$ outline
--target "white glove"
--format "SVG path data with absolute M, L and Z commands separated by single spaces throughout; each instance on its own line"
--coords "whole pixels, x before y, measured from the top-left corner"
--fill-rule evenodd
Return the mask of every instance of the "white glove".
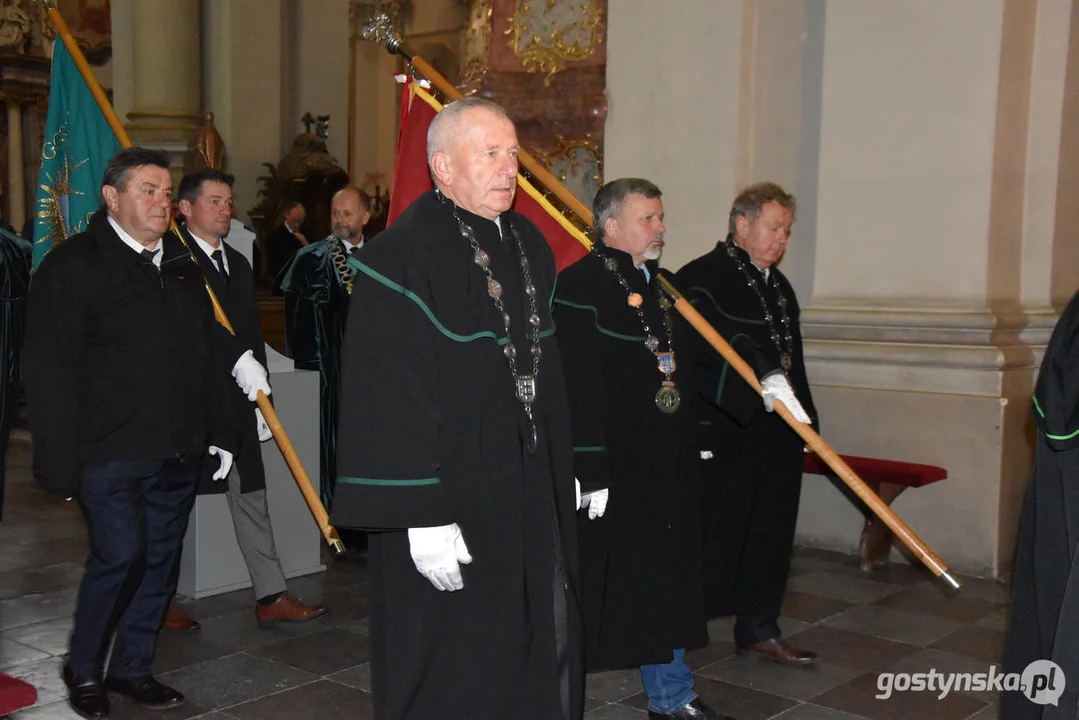
M 582 506 L 582 502 L 581 487 L 579 480 L 575 478 L 576 505 L 576 510 L 580 510 Z
M 259 407 L 255 407 L 257 436 L 260 442 L 266 442 L 272 438 L 272 432 Z
M 774 401 L 778 400 L 782 402 L 797 420 L 803 423 L 811 424 L 811 420 L 798 400 L 790 383 L 784 374 L 778 372 L 765 378 L 762 383 L 762 396 L 766 411 L 774 412 Z
M 604 515 L 608 500 L 609 494 L 609 488 L 599 490 L 582 494 L 581 499 L 581 509 L 588 508 L 588 516 L 591 521 Z
M 436 527 L 412 528 L 408 529 L 410 552 L 416 569 L 439 591 L 453 591 L 462 589 L 464 584 L 459 564 L 470 564 L 472 560 L 459 527 L 455 522 L 448 525 Z
M 268 373 L 265 367 L 254 358 L 252 350 L 247 350 L 236 362 L 231 372 L 241 390 L 245 393 L 250 401 L 255 401 L 259 390 L 268 396 L 272 393 L 268 380 Z
M 218 456 L 220 460 L 220 464 L 219 468 L 212 476 L 212 480 L 217 481 L 221 480 L 227 477 L 232 467 L 234 458 L 233 454 L 228 451 L 216 446 L 209 446 L 208 453 L 210 455 Z

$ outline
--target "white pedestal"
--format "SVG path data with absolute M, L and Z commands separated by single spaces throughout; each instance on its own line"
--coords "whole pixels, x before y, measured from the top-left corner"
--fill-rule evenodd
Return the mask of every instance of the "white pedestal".
M 232 520 L 224 494 L 200 495 L 193 509 L 184 542 L 177 594 L 196 599 L 250 587 L 251 581 L 235 536 Z M 322 536 L 275 442 L 271 440 L 262 444 L 262 456 L 266 471 L 268 502 L 277 550 L 285 576 L 289 578 L 324 571 L 325 567 L 320 560 Z M 319 466 L 319 377 L 316 371 L 294 370 L 290 360 L 275 353 L 269 364 L 275 409 L 317 491 L 320 487 Z

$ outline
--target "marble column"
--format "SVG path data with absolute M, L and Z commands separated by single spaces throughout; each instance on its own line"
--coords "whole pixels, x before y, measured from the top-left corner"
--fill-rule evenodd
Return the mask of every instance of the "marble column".
M 131 0 L 132 52 L 131 106 L 126 127 L 134 143 L 168 150 L 173 157 L 173 166 L 182 168 L 188 142 L 202 118 L 200 34 L 200 0 Z
M 22 135 L 21 106 L 15 98 L 9 98 L 6 103 L 7 107 L 8 147 L 8 168 L 7 189 L 8 221 L 15 228 L 16 232 L 20 232 L 26 217 L 25 212 L 25 187 L 23 169 L 24 165 Z

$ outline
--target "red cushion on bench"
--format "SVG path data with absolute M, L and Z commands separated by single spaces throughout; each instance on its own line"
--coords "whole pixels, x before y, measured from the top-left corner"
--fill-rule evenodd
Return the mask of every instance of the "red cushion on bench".
M 945 479 L 948 471 L 941 467 L 914 463 L 856 456 L 842 455 L 843 459 L 857 475 L 867 482 L 888 483 L 910 487 L 921 487 Z M 830 475 L 834 473 L 816 453 L 806 453 L 804 457 L 803 468 L 804 473 Z
M 15 711 L 35 704 L 37 700 L 37 691 L 32 685 L 16 678 L 0 673 L 0 716 L 6 715 Z

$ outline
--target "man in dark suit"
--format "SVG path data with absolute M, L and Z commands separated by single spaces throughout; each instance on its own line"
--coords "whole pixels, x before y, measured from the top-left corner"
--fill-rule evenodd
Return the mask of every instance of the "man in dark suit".
M 287 203 L 284 210 L 282 224 L 272 230 L 266 239 L 267 265 L 267 272 L 273 283 L 274 292 L 280 294 L 280 290 L 277 279 L 282 269 L 299 249 L 308 245 L 308 241 L 301 232 L 301 228 L 306 218 L 306 209 L 299 201 L 294 200 Z
M 248 394 L 235 385 L 230 388 L 227 399 L 231 421 L 239 437 L 239 447 L 234 465 L 225 483 L 215 483 L 204 465 L 200 492 L 226 492 L 237 540 L 249 571 L 257 601 L 255 612 L 259 627 L 272 627 L 282 623 L 304 622 L 324 614 L 326 607 L 319 605 L 306 605 L 287 595 L 285 578 L 275 547 L 266 494 L 265 475 L 259 443 L 271 439 L 270 429 L 253 399 L 259 389 L 269 396 L 269 383 Z M 210 168 L 184 177 L 179 186 L 179 209 L 185 221 L 182 232 L 204 275 L 217 296 L 235 332 L 218 344 L 219 371 L 224 375 L 236 367 L 238 357 L 248 358 L 240 363 L 250 365 L 256 375 L 265 376 L 266 355 L 252 269 L 242 254 L 222 241 L 230 229 L 233 204 L 232 192 L 233 176 Z
M 223 405 L 227 384 L 210 351 L 213 334 L 225 332 L 217 325 L 199 273 L 181 242 L 168 230 L 172 187 L 167 153 L 135 147 L 119 151 L 105 167 L 100 194 L 103 209 L 92 216 L 86 230 L 55 246 L 37 270 L 30 288 L 24 364 L 36 476 L 47 489 L 77 499 L 86 520 L 90 547 L 63 674 L 72 708 L 86 719 L 108 717 L 108 690 L 128 696 L 147 708 L 163 709 L 183 705 L 185 696 L 151 676 L 157 634 L 177 582 L 181 544 L 196 491 L 200 460 L 208 450 L 218 478 L 229 475 L 234 445 Z M 108 671 L 102 676 L 111 643 Z

